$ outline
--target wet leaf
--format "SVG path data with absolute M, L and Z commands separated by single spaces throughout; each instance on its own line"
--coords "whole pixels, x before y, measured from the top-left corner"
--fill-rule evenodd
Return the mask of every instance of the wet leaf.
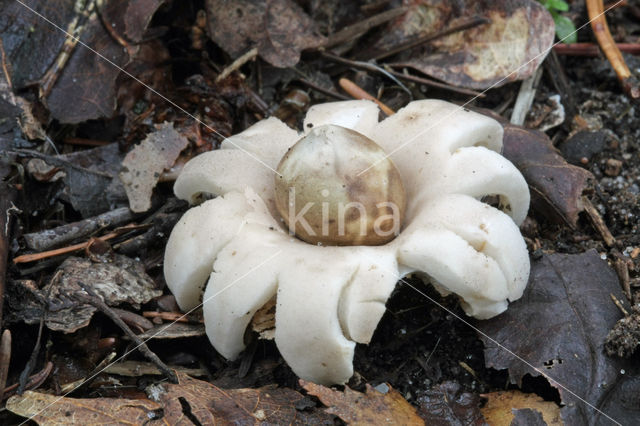
M 501 392 L 494 392 L 481 395 L 488 400 L 481 411 L 488 423 L 492 425 L 511 425 L 516 415 L 515 411 L 521 411 L 528 409 L 539 414 L 546 425 L 551 426 L 561 426 L 560 413 L 560 408 L 555 402 L 545 401 L 539 396 L 534 394 L 527 394 L 514 390 Z M 522 412 L 521 417 L 532 417 Z
M 112 209 L 125 201 L 126 197 L 123 187 L 116 174 L 120 171 L 122 154 L 119 152 L 117 144 L 110 144 L 105 146 L 77 152 L 65 155 L 52 156 L 29 150 L 18 151 L 21 155 L 40 159 L 50 166 L 55 166 L 65 171 L 64 181 L 65 185 L 63 197 L 69 202 L 75 210 L 81 213 L 83 217 L 92 217 Z
M 484 337 L 486 366 L 498 369 L 508 369 L 510 382 L 520 384 L 524 375 L 538 376 L 542 373 L 558 391 L 564 406 L 561 410 L 562 420 L 567 424 L 611 424 L 606 417 L 578 399 L 577 395 L 614 419 L 632 424 L 640 424 L 640 401 L 637 397 L 640 391 L 640 378 L 633 376 L 637 369 L 627 362 L 607 357 L 604 352 L 604 342 L 609 331 L 622 315 L 611 299 L 610 294 L 614 294 L 620 301 L 624 299 L 616 274 L 594 250 L 578 255 L 557 254 L 547 255 L 532 264 L 531 278 L 522 298 L 512 303 L 504 314 L 492 319 L 478 323 L 479 328 L 509 350 L 526 360 L 541 372 L 536 371 Z
M 324 42 L 324 38 L 316 32 L 314 23 L 302 9 L 293 0 L 242 0 L 230 2 L 223 0 L 207 0 L 206 5 L 208 16 L 208 30 L 210 38 L 233 57 L 237 57 L 254 47 L 258 47 L 259 55 L 267 62 L 277 67 L 289 67 L 295 65 L 299 60 L 301 50 L 317 47 Z
M 505 123 L 504 144 L 503 155 L 512 161 L 521 172 L 529 185 L 532 197 L 531 208 L 548 219 L 557 222 L 565 222 L 574 228 L 578 220 L 578 215 L 583 209 L 581 197 L 594 177 L 590 172 L 582 168 L 568 164 L 553 146 L 551 141 L 544 133 Z
M 159 402 L 164 407 L 165 421 L 169 424 L 193 424 L 195 419 L 201 424 L 231 425 L 246 424 L 315 424 L 330 421 L 330 416 L 323 414 L 321 410 L 308 414 L 297 411 L 296 404 L 305 399 L 303 395 L 291 389 L 268 386 L 256 389 L 221 389 L 207 382 L 194 379 L 178 372 L 179 384 L 166 384 L 158 386 L 154 386 L 147 390 L 151 398 Z
M 336 415 L 349 424 L 385 424 L 391 419 L 397 424 L 423 424 L 424 422 L 418 415 L 416 409 L 405 400 L 400 393 L 390 387 L 387 393 L 382 393 L 367 384 L 365 393 L 358 392 L 346 387 L 343 393 L 317 384 L 300 380 L 301 386 L 310 394 L 318 397 L 323 404 L 327 406 L 326 412 Z
M 88 325 L 96 310 L 94 306 L 82 303 L 72 296 L 83 288 L 90 288 L 112 307 L 126 302 L 135 306 L 144 303 L 163 293 L 155 288 L 155 284 L 146 273 L 141 262 L 116 254 L 113 261 L 108 263 L 93 263 L 86 259 L 71 257 L 65 260 L 55 273 L 53 279 L 40 290 L 23 281 L 23 286 L 32 296 L 22 300 L 11 301 L 13 319 L 31 323 L 39 323 L 42 313 L 41 301 L 46 302 L 47 310 L 45 323 L 48 328 L 69 333 Z
M 410 11 L 392 25 L 388 35 L 378 43 L 378 48 L 391 45 L 413 36 L 431 34 L 454 26 L 475 16 L 487 17 L 492 21 L 488 24 L 483 25 L 440 38 L 431 45 L 433 50 L 415 49 L 407 53 L 408 59 L 399 61 L 396 65 L 412 67 L 453 85 L 477 89 L 493 87 L 529 77 L 542 62 L 554 40 L 554 22 L 548 11 L 535 0 L 501 0 L 495 1 L 473 0 L 461 2 L 448 2 L 440 0 L 407 0 L 403 3 L 410 7 Z
M 115 41 L 114 37 L 105 30 L 105 25 L 95 10 L 86 14 L 74 10 L 75 0 L 38 1 L 26 0 L 25 4 L 66 31 L 79 34 L 80 40 L 118 66 L 112 65 L 88 49 L 78 44 L 70 50 L 65 43 L 66 35 L 18 2 L 1 2 L 0 7 L 0 33 L 8 57 L 14 85 L 19 88 L 35 83 L 44 83 L 44 78 L 48 70 L 53 70 L 56 77 L 46 100 L 53 117 L 64 123 L 77 123 L 90 119 L 111 116 L 115 109 L 115 88 L 120 69 L 128 64 L 138 48 L 135 43 L 140 41 L 143 32 L 162 0 L 149 0 L 133 2 L 123 2 L 119 0 L 106 1 L 100 5 L 100 15 L 111 27 L 114 32 L 129 40 L 134 47 L 128 50 Z M 59 69 L 55 69 L 67 54 L 69 60 Z M 97 2 L 85 2 L 92 5 Z
M 157 183 L 162 172 L 172 166 L 181 152 L 188 144 L 188 140 L 177 132 L 171 123 L 165 122 L 149 135 L 138 145 L 128 153 L 122 163 L 122 169 L 119 176 L 125 188 L 129 200 L 130 208 L 133 212 L 146 212 L 151 206 L 151 198 L 153 190 Z
M 418 406 L 418 413 L 426 423 L 431 426 L 446 426 L 450 425 L 461 426 L 478 426 L 486 424 L 485 419 L 480 411 L 481 400 L 479 396 L 467 392 L 463 392 L 460 385 L 454 382 L 445 382 L 435 386 L 426 392 L 415 401 Z
M 24 417 L 30 417 L 41 426 L 77 424 L 89 425 L 106 424 L 116 425 L 121 424 L 149 424 L 149 422 L 162 416 L 161 406 L 153 401 L 140 399 L 109 398 L 79 399 L 63 397 L 35 392 L 27 391 L 23 395 L 13 396 L 7 401 L 6 408 L 14 413 Z

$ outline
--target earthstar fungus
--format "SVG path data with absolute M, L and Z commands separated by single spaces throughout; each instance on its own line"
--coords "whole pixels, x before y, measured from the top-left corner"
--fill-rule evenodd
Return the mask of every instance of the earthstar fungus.
M 440 100 L 414 101 L 394 115 L 378 122 L 378 107 L 370 101 L 348 101 L 311 106 L 304 121 L 305 136 L 299 134 L 275 118 L 265 119 L 223 142 L 220 149 L 197 156 L 186 164 L 173 189 L 178 197 L 194 203 L 205 193 L 218 196 L 188 210 L 173 230 L 166 248 L 164 268 L 166 281 L 182 310 L 189 310 L 204 300 L 203 309 L 207 334 L 214 347 L 227 359 L 235 359 L 245 347 L 244 334 L 255 312 L 276 296 L 275 342 L 285 360 L 299 377 L 322 384 L 345 383 L 352 375 L 355 343 L 368 343 L 385 311 L 385 304 L 399 278 L 414 273 L 424 276 L 443 294 L 456 293 L 466 313 L 480 319 L 494 317 L 522 295 L 529 276 L 529 257 L 518 226 L 524 220 L 529 206 L 528 186 L 517 169 L 501 155 L 503 129 L 495 120 Z M 282 177 L 298 175 L 278 166 L 286 163 L 286 153 L 302 136 L 319 141 L 337 134 L 341 137 L 368 138 L 381 148 L 396 166 L 407 199 L 398 236 L 388 241 L 324 241 L 322 247 L 293 237 L 279 212 L 285 205 L 278 201 L 273 170 L 278 169 Z M 498 197 L 499 209 L 479 201 L 489 195 Z M 323 189 L 339 191 L 340 186 L 317 188 L 322 201 Z M 370 164 L 380 165 L 378 153 Z

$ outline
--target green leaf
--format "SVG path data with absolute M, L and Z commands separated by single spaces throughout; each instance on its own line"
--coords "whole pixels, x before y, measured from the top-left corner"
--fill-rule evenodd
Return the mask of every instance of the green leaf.
M 577 42 L 577 37 L 576 28 L 572 21 L 568 18 L 564 16 L 560 15 L 556 15 L 554 18 L 556 29 L 555 27 L 557 37 L 563 42 L 568 44 Z
M 545 5 L 548 8 L 552 8 L 558 11 L 565 12 L 569 10 L 569 6 L 568 3 L 563 0 L 548 0 Z

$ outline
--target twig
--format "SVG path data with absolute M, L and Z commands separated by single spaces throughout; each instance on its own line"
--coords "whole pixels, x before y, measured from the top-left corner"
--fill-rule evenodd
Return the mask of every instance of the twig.
M 511 115 L 510 122 L 517 125 L 523 125 L 533 102 L 542 73 L 542 68 L 538 67 L 532 76 L 522 81 L 516 101 Z
M 640 83 L 631 73 L 612 37 L 610 32 L 608 26 L 604 12 L 603 0 L 586 0 L 586 4 L 591 25 L 599 45 L 605 55 L 611 64 L 625 92 L 633 99 L 640 99 Z
M 567 112 L 567 117 L 575 117 L 577 109 L 572 89 L 564 69 L 555 51 L 551 51 L 544 62 L 544 66 L 548 76 L 551 80 L 556 90 L 561 96 L 562 102 Z
M 28 385 L 29 384 L 30 374 L 33 370 L 35 366 L 40 349 L 46 314 L 46 306 L 43 302 L 42 309 L 42 316 L 40 320 L 39 328 L 36 342 L 29 358 L 25 367 L 21 373 L 19 377 L 19 382 L 18 393 L 22 394 Z
M 566 44 L 562 43 L 554 46 L 553 51 L 560 55 L 596 57 L 600 55 L 601 51 L 597 44 L 593 43 L 576 43 Z M 640 43 L 617 43 L 616 46 L 621 52 L 636 55 L 640 55 Z
M 0 340 L 0 401 L 2 401 L 7 379 L 11 356 L 11 333 L 8 329 L 4 331 Z
M 138 337 L 116 313 L 98 296 L 89 288 L 85 287 L 84 292 L 77 292 L 73 294 L 77 299 L 83 302 L 88 303 L 95 307 L 107 316 L 122 329 L 125 333 L 135 344 L 137 349 L 148 359 L 152 362 L 162 371 L 164 376 L 172 383 L 178 383 L 177 377 L 173 371 L 169 369 L 159 357 L 147 347 L 146 343 Z
M 615 253 L 616 259 L 614 265 L 617 274 L 622 288 L 629 302 L 632 302 L 632 298 L 630 286 L 630 281 L 629 268 L 625 259 L 618 253 Z
M 256 58 L 258 54 L 258 47 L 251 49 L 236 59 L 219 74 L 214 82 L 218 83 L 223 80 L 246 63 Z
M 27 234 L 24 235 L 27 246 L 31 249 L 39 251 L 44 251 L 80 238 L 86 237 L 99 229 L 118 225 L 132 220 L 135 216 L 128 207 L 123 207 L 105 213 L 100 215 L 60 226 L 55 228 Z
M 45 365 L 43 369 L 39 372 L 29 377 L 24 387 L 24 390 L 30 390 L 35 389 L 41 385 L 47 378 L 53 369 L 53 363 L 49 361 Z M 19 383 L 16 383 L 7 387 L 3 391 L 3 399 L 7 399 L 15 394 L 19 386 Z
M 486 24 L 492 22 L 487 18 L 478 16 L 474 16 L 456 25 L 434 33 L 418 37 L 404 42 L 390 49 L 372 54 L 368 52 L 363 53 L 361 56 L 357 56 L 358 59 L 363 60 L 371 59 L 380 60 L 404 51 L 457 32 L 473 28 L 480 25 Z
M 301 77 L 298 81 L 312 89 L 331 97 L 341 100 L 350 100 L 350 98 L 339 93 L 322 87 L 316 84 L 311 81 Z
M 104 141 L 100 140 L 83 138 L 75 137 L 68 137 L 63 139 L 63 143 L 71 145 L 90 146 L 96 146 L 98 147 L 107 145 L 113 142 L 108 141 Z
M 399 7 L 378 14 L 346 27 L 341 30 L 330 35 L 322 47 L 327 48 L 355 39 L 374 27 L 385 23 L 405 13 L 408 9 L 405 7 Z
M 475 91 L 469 89 L 461 88 L 437 81 L 402 73 L 394 70 L 389 69 L 388 72 L 393 75 L 401 79 L 434 87 L 459 93 L 480 98 L 484 98 L 486 95 L 482 93 Z
M 625 317 L 629 316 L 629 314 L 620 301 L 615 297 L 613 293 L 610 293 L 610 296 L 615 305 L 619 308 Z
M 145 311 L 142 315 L 147 318 L 159 318 L 163 320 L 175 322 L 182 322 L 187 323 L 194 322 L 190 318 L 182 313 L 178 312 L 163 312 Z
M 85 242 L 43 252 L 39 253 L 27 254 L 19 256 L 13 259 L 14 264 L 31 262 L 44 259 L 55 256 L 66 254 L 85 249 L 91 242 L 91 240 Z M 124 233 L 135 229 L 139 229 L 141 225 L 131 224 L 117 229 L 112 232 L 96 239 L 103 241 L 107 241 L 116 237 Z
M 593 225 L 600 234 L 604 241 L 607 246 L 612 247 L 615 243 L 615 239 L 604 222 L 597 210 L 586 196 L 582 196 L 582 202 L 584 210 L 589 217 Z
M 381 110 L 388 116 L 393 115 L 395 112 L 390 108 L 386 105 L 360 87 L 350 80 L 342 77 L 339 81 L 340 86 L 349 94 L 356 99 L 363 99 L 370 100 L 378 104 Z
M 326 52 L 322 52 L 322 56 L 326 58 L 334 61 L 340 63 L 356 68 L 375 72 L 380 73 L 384 75 L 390 79 L 395 83 L 411 97 L 413 96 L 410 90 L 401 82 L 390 72 L 384 68 L 374 63 L 359 61 L 350 60 L 334 54 Z
M 3 304 L 7 269 L 7 263 L 9 251 L 11 228 L 10 224 L 11 212 L 16 209 L 13 203 L 15 193 L 8 185 L 1 181 L 4 176 L 0 176 L 0 325 L 2 322 L 2 308 Z

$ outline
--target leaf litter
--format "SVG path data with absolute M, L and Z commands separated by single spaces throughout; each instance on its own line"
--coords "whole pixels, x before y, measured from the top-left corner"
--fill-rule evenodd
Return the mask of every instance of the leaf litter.
M 115 398 L 64 398 L 59 407 L 36 419 L 41 424 L 68 423 L 68 415 L 90 420 L 89 406 L 99 418 L 127 421 L 159 419 L 171 407 L 171 421 L 335 422 L 334 412 L 342 419 L 408 419 L 429 424 L 484 424 L 491 406 L 507 424 L 555 424 L 557 407 L 565 424 L 598 424 L 604 417 L 589 417 L 594 412 L 559 387 L 560 382 L 617 420 L 637 420 L 637 312 L 625 304 L 616 277 L 600 258 L 617 250 L 628 259 L 629 279 L 637 281 L 639 241 L 622 209 L 607 211 L 608 193 L 618 194 L 619 178 L 632 179 L 632 136 L 627 124 L 609 119 L 598 102 L 613 106 L 610 115 L 634 122 L 615 92 L 581 90 L 580 97 L 590 99 L 576 109 L 590 123 L 589 132 L 608 126 L 616 136 L 588 155 L 560 153 L 553 146 L 577 133 L 566 124 L 547 131 L 554 141 L 543 134 L 505 124 L 505 155 L 524 173 L 535 198 L 529 221 L 535 225 L 526 234 L 535 261 L 529 292 L 503 315 L 484 324 L 503 344 L 531 361 L 553 381 L 531 387 L 531 377 L 537 374 L 488 345 L 483 357 L 472 332 L 461 333 L 454 318 L 397 290 L 370 348 L 358 348 L 356 377 L 343 391 L 299 385 L 270 343 L 255 340 L 239 364 L 226 363 L 209 348 L 197 318 L 167 328 L 163 322 L 180 315 L 175 307 L 161 305 L 161 255 L 173 214 L 179 216 L 181 207 L 155 211 L 154 200 L 171 202 L 165 171 L 193 154 L 215 148 L 220 139 L 195 120 L 184 117 L 166 100 L 141 88 L 79 45 L 69 48 L 66 36 L 49 28 L 13 1 L 0 6 L 0 54 L 9 84 L 0 85 L 0 178 L 31 196 L 18 198 L 19 207 L 25 211 L 16 218 L 25 232 L 36 232 L 83 218 L 98 223 L 97 217 L 117 207 L 131 206 L 132 210 L 147 211 L 130 219 L 147 221 L 147 233 L 112 242 L 116 257 L 103 259 L 87 249 L 89 260 L 62 256 L 8 271 L 5 326 L 16 332 L 29 330 L 13 358 L 27 357 L 34 339 L 31 326 L 42 321 L 49 329 L 69 332 L 70 346 L 58 334 L 45 332 L 48 352 L 40 357 L 54 360 L 57 369 L 92 349 L 91 364 L 106 360 L 130 339 L 94 318 L 95 306 L 67 297 L 87 284 L 107 303 L 134 322 L 142 309 L 155 326 L 139 335 L 163 358 L 180 363 L 180 371 L 208 372 L 209 378 L 222 387 L 178 373 L 180 383 L 149 388 L 158 400 L 132 399 L 124 389 L 110 390 L 99 383 L 125 383 L 134 387 L 150 379 L 113 373 L 87 386 Z M 406 92 L 385 81 L 386 77 L 327 64 L 316 52 L 333 32 L 384 11 L 386 5 L 328 1 L 205 2 L 199 12 L 183 4 L 153 0 L 135 2 L 123 8 L 114 0 L 80 18 L 79 37 L 129 70 L 224 135 L 243 129 L 271 111 L 287 108 L 287 123 L 296 124 L 310 104 L 333 99 L 339 78 L 346 75 L 397 109 L 410 100 Z M 384 28 L 358 32 L 331 52 L 355 57 L 372 52 L 369 47 L 389 49 L 477 17 L 490 20 L 394 55 L 384 64 L 419 70 L 456 86 L 485 88 L 507 76 L 507 82 L 527 78 L 544 58 L 533 58 L 551 44 L 552 27 L 536 1 L 470 2 L 404 1 L 405 12 Z M 618 240 L 608 252 L 584 223 L 584 196 L 591 197 Z M 73 1 L 26 2 L 69 30 L 75 16 Z M 50 394 L 26 392 L 8 405 L 15 413 L 33 413 L 52 399 Z M 513 85 L 488 93 L 478 104 L 496 109 L 513 92 Z M 235 69 L 230 63 L 255 47 L 258 57 Z M 76 242 L 105 232 L 98 226 L 74 236 Z M 533 60 L 519 72 L 508 76 L 507 68 L 519 61 Z M 25 252 L 21 237 L 12 239 L 11 256 Z M 47 392 L 73 381 L 53 377 Z M 424 97 L 425 88 L 410 83 L 411 96 Z M 611 300 L 611 294 L 631 313 L 625 318 Z M 551 94 L 541 93 L 532 111 L 545 111 L 540 106 Z M 52 369 L 37 367 L 44 375 L 26 387 L 40 385 Z M 576 253 L 595 247 L 600 254 L 552 254 L 555 251 Z M 52 66 L 64 51 L 69 55 L 58 69 Z M 459 312 L 456 301 L 444 298 L 445 306 Z M 633 200 L 633 186 L 625 187 L 625 200 Z M 608 357 L 603 352 L 631 356 L 629 360 Z M 161 370 L 145 362 L 146 370 L 153 376 Z M 26 164 L 30 158 L 43 162 L 37 169 Z M 428 96 L 450 98 L 450 93 L 428 92 Z M 548 400 L 544 402 L 534 393 L 520 394 L 516 389 L 537 392 Z M 353 401 L 364 401 L 362 411 L 354 410 Z M 92 370 L 92 365 L 82 367 L 82 379 Z M 75 142 L 105 146 L 81 148 Z M 498 393 L 508 378 L 510 390 Z M 17 372 L 10 372 L 9 382 L 17 381 Z M 582 117 L 570 117 L 575 128 Z M 324 409 L 311 393 L 320 394 Z M 166 131 L 166 147 L 158 134 Z M 615 171 L 603 164 L 619 164 Z

